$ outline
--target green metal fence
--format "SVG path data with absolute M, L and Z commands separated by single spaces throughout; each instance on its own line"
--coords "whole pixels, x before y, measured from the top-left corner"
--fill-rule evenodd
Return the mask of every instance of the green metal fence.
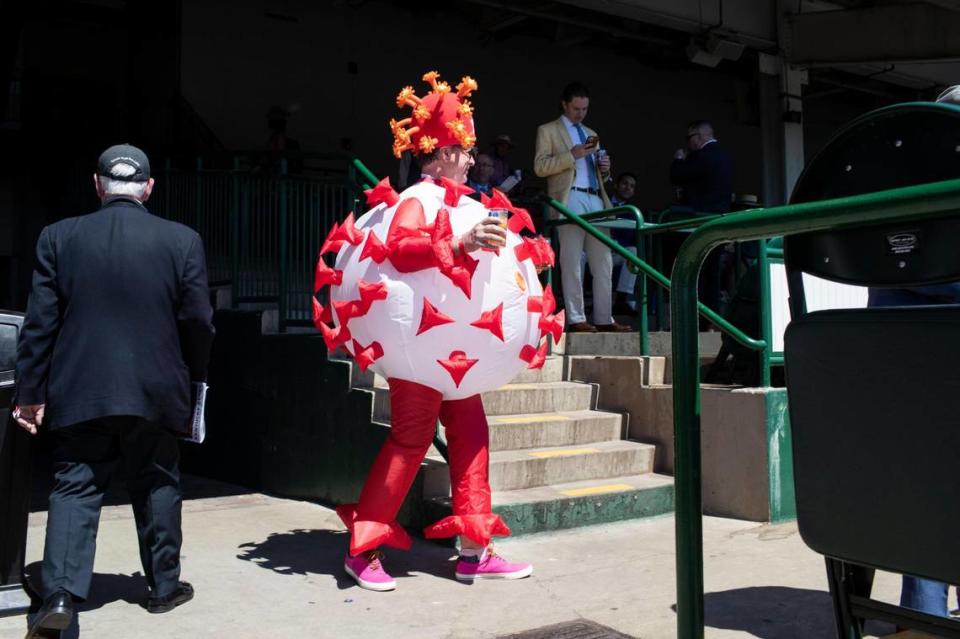
M 711 249 L 726 242 L 754 240 L 799 233 L 829 230 L 889 222 L 955 216 L 960 209 L 960 179 L 849 197 L 736 213 L 708 222 L 693 232 L 682 246 L 674 266 L 671 301 L 674 378 L 675 476 L 678 639 L 701 639 L 704 635 L 703 594 L 703 562 L 699 376 L 697 278 L 702 263 Z M 761 275 L 769 271 L 762 268 Z
M 353 170 L 314 177 L 287 175 L 285 162 L 281 162 L 278 174 L 248 170 L 238 158 L 231 169 L 207 169 L 200 160 L 188 171 L 174 169 L 168 163 L 157 177 L 157 186 L 148 207 L 156 214 L 186 224 L 199 232 L 204 241 L 211 285 L 231 284 L 233 305 L 256 303 L 278 306 L 281 331 L 292 325 L 310 325 L 312 317 L 313 270 L 319 246 L 333 222 L 342 219 L 355 205 L 355 186 L 349 183 Z

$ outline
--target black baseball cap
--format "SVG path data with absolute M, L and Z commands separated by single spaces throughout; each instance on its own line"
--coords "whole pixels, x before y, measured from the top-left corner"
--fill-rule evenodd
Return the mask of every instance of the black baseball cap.
M 150 177 L 150 167 L 148 158 L 142 150 L 129 144 L 122 144 L 109 147 L 99 156 L 97 174 L 115 180 L 133 182 L 146 182 Z

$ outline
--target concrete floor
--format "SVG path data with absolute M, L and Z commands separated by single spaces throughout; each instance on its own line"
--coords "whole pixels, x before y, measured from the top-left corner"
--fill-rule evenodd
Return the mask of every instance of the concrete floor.
M 333 510 L 319 505 L 252 494 L 221 485 L 212 497 L 188 499 L 184 505 L 183 578 L 193 583 L 197 593 L 195 600 L 165 615 L 149 615 L 137 605 L 146 595 L 138 559 L 134 523 L 128 505 L 115 505 L 104 508 L 91 597 L 79 616 L 83 637 L 166 638 L 208 637 L 253 638 L 301 637 L 349 639 L 354 637 L 484 639 L 577 619 L 589 619 L 635 637 L 665 639 L 675 637 L 674 527 L 670 516 L 508 539 L 497 544 L 502 555 L 535 563 L 535 576 L 525 580 L 464 585 L 453 580 L 452 549 L 418 540 L 410 552 L 388 551 L 386 566 L 399 582 L 396 592 L 376 593 L 357 589 L 341 568 L 347 537 Z M 704 522 L 707 638 L 756 637 L 767 639 L 826 638 L 835 636 L 822 559 L 804 546 L 793 524 L 773 526 L 709 517 Z M 45 512 L 32 513 L 27 555 L 30 573 L 36 573 L 42 550 Z M 898 596 L 899 577 L 878 574 L 875 596 L 890 601 Z M 23 637 L 25 617 L 0 618 L 0 638 Z M 874 634 L 891 632 L 890 626 L 876 624 Z

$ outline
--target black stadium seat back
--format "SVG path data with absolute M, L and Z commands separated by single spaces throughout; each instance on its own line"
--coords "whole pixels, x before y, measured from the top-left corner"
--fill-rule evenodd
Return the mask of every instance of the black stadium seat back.
M 934 103 L 911 103 L 878 110 L 855 120 L 841 130 L 812 160 L 799 178 L 790 203 L 801 203 L 862 194 L 956 178 L 960 177 L 960 107 Z M 858 285 L 903 286 L 942 283 L 960 278 L 960 255 L 956 240 L 960 235 L 960 218 L 869 226 L 852 229 L 795 235 L 785 238 L 784 253 L 788 270 L 805 272 L 829 280 Z
M 793 439 L 798 524 L 803 540 L 814 550 L 831 558 L 960 584 L 960 553 L 956 552 L 960 527 L 960 356 L 960 310 L 955 306 L 821 311 L 802 316 L 790 323 L 784 339 Z

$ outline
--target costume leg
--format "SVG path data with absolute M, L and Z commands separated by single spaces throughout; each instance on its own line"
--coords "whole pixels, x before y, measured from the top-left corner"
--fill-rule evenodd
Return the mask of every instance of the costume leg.
M 390 432 L 370 470 L 358 503 L 338 506 L 337 513 L 351 531 L 350 554 L 355 555 L 383 544 L 404 549 L 410 548 L 411 541 L 406 532 L 394 520 L 430 446 L 434 435 L 442 397 L 438 391 L 418 383 L 397 379 L 390 379 L 391 425 Z
M 42 570 L 43 594 L 45 598 L 62 589 L 81 600 L 87 598 L 93 570 L 99 520 L 103 497 L 118 455 L 115 439 L 107 425 L 98 421 L 91 421 L 51 431 L 55 480 L 55 484 L 50 494 Z
M 491 496 L 488 476 L 489 462 L 489 443 L 488 426 L 479 394 L 465 399 L 445 401 L 441 404 L 440 419 L 446 428 L 453 507 L 453 515 L 445 518 L 424 530 L 427 538 L 447 537 L 462 534 L 482 546 L 489 545 L 492 535 L 507 536 L 511 531 L 500 518 L 491 512 Z
M 124 455 L 126 480 L 135 518 L 142 565 L 152 596 L 165 596 L 177 590 L 180 574 L 180 553 L 182 541 L 181 516 L 182 494 L 180 488 L 179 447 L 173 434 L 156 424 L 137 418 L 123 418 L 122 446 Z

